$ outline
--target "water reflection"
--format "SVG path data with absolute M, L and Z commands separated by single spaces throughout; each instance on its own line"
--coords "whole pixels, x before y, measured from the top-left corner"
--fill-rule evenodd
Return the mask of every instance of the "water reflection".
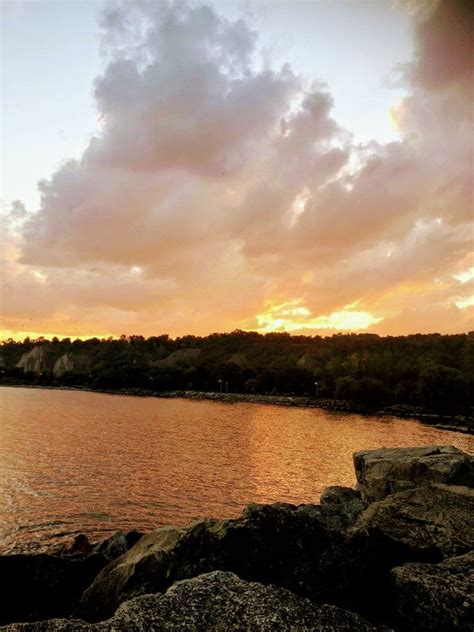
M 161 524 L 184 524 L 200 516 L 228 517 L 238 515 L 246 503 L 285 501 L 297 503 L 317 501 L 323 488 L 330 484 L 353 485 L 352 451 L 365 448 L 449 443 L 474 453 L 474 442 L 470 436 L 435 429 L 410 421 L 344 415 L 312 409 L 297 409 L 241 403 L 235 404 L 170 399 L 138 398 L 69 391 L 47 391 L 2 387 L 0 425 L 0 546 L 4 550 L 23 549 L 34 540 L 46 547 L 72 533 L 85 532 L 96 540 L 120 528 L 150 530 Z

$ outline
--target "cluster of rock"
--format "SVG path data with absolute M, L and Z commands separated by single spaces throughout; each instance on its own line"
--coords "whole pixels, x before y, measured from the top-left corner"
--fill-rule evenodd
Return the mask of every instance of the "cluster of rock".
M 406 449 L 384 449 L 354 454 L 358 490 L 331 486 L 322 494 L 320 504 L 299 505 L 281 504 L 248 506 L 240 518 L 229 520 L 203 519 L 184 528 L 164 527 L 146 535 L 120 533 L 100 545 L 91 546 L 84 537 L 77 538 L 72 547 L 52 555 L 23 556 L 19 555 L 0 557 L 0 572 L 8 581 L 2 591 L 0 623 L 8 625 L 0 629 L 12 631 L 138 630 L 265 630 L 378 631 L 389 630 L 435 632 L 473 629 L 474 613 L 473 575 L 474 571 L 474 458 L 450 446 Z

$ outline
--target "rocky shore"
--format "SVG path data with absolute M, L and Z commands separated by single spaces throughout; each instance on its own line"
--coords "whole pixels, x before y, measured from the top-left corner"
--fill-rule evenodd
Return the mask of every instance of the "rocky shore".
M 442 429 L 470 434 L 474 434 L 474 417 L 463 415 L 445 415 L 430 413 L 420 407 L 400 404 L 382 407 L 366 406 L 345 400 L 329 399 L 310 397 L 295 396 L 230 393 L 194 391 L 187 390 L 181 391 L 158 392 L 153 390 L 138 388 L 131 388 L 114 390 L 110 389 L 92 389 L 85 387 L 47 386 L 35 386 L 24 384 L 0 383 L 0 385 L 12 387 L 33 388 L 60 390 L 77 390 L 100 393 L 141 397 L 180 398 L 195 400 L 204 400 L 231 403 L 250 403 L 307 408 L 319 408 L 340 413 L 398 417 L 404 419 L 414 419 L 422 423 Z
M 358 488 L 329 487 L 322 493 L 320 504 L 295 505 L 285 504 L 247 506 L 240 518 L 229 520 L 203 519 L 184 528 L 162 527 L 148 534 L 120 532 L 100 544 L 92 545 L 84 535 L 50 554 L 0 556 L 0 571 L 4 580 L 0 608 L 1 631 L 82 631 L 281 630 L 441 632 L 473 630 L 474 612 L 474 458 L 451 446 L 431 446 L 423 448 L 370 450 L 353 454 Z

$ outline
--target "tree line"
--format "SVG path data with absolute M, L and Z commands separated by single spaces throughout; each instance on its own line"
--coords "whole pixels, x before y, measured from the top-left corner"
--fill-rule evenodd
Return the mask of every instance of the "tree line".
M 147 337 L 135 335 L 103 339 L 93 338 L 86 340 L 27 338 L 22 342 L 7 340 L 2 342 L 0 350 L 2 383 L 30 383 L 40 385 L 67 385 L 109 390 L 137 388 L 159 393 L 173 390 L 222 391 L 241 393 L 300 395 L 353 401 L 368 406 L 399 404 L 422 407 L 439 412 L 469 412 L 473 404 L 472 398 L 474 375 L 474 333 L 453 335 L 436 334 L 383 337 L 373 334 L 337 334 L 329 337 L 292 335 L 285 333 L 262 334 L 237 330 L 231 333 L 171 338 L 167 335 Z M 38 347 L 42 351 L 33 370 L 17 366 L 23 356 Z

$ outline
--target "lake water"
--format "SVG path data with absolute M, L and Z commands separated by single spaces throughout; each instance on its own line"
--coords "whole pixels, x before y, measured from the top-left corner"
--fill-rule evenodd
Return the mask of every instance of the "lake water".
M 316 503 L 323 488 L 331 484 L 354 485 L 352 453 L 356 450 L 389 446 L 412 446 L 432 444 L 451 444 L 474 454 L 474 439 L 468 435 L 440 430 L 411 421 L 335 413 L 314 409 L 292 408 L 244 403 L 233 404 L 181 399 L 142 398 L 75 391 L 0 388 L 0 550 L 4 552 L 23 551 L 47 547 L 80 532 L 85 532 L 93 539 L 100 539 L 119 529 L 148 531 L 164 524 L 182 525 L 202 516 L 236 517 L 249 502 L 269 503 L 277 501 L 296 503 Z

